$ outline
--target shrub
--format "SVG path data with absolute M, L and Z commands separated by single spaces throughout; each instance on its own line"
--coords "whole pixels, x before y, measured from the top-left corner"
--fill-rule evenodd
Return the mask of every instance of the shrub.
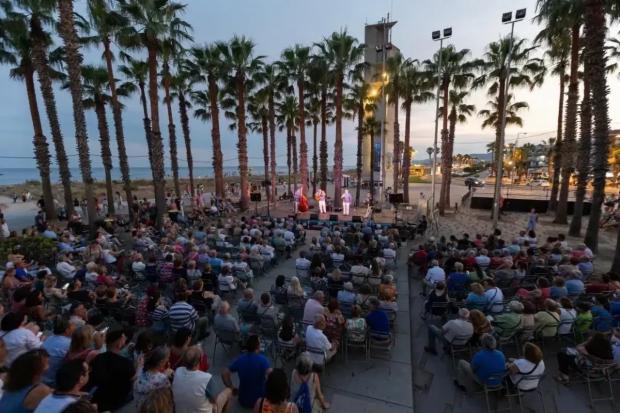
M 7 262 L 9 253 L 18 253 L 24 255 L 26 261 L 35 261 L 43 265 L 53 265 L 55 260 L 55 255 L 57 251 L 56 242 L 50 239 L 42 237 L 20 237 L 0 241 L 0 262 Z

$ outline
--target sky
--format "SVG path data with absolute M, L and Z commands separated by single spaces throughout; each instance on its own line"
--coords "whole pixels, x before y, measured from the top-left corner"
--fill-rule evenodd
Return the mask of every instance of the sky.
M 184 17 L 193 27 L 194 42 L 200 44 L 229 39 L 235 34 L 248 36 L 256 43 L 256 54 L 266 56 L 266 61 L 277 60 L 283 49 L 297 43 L 308 45 L 318 42 L 333 32 L 343 28 L 363 42 L 364 25 L 377 22 L 389 12 L 392 20 L 398 21 L 393 30 L 392 41 L 406 57 L 423 60 L 431 57 L 439 45 L 431 39 L 431 31 L 451 26 L 454 34 L 445 44 L 452 44 L 458 49 L 469 49 L 471 58 L 481 57 L 489 43 L 509 34 L 510 26 L 501 23 L 501 13 L 527 7 L 527 18 L 515 26 L 515 36 L 533 39 L 541 28 L 530 20 L 535 14 L 536 0 L 315 0 L 185 0 L 187 7 Z M 32 157 L 32 130 L 24 84 L 8 78 L 8 67 L 2 66 L 0 70 L 0 144 L 2 156 Z M 514 142 L 520 132 L 519 143 L 527 142 L 536 143 L 555 135 L 559 81 L 556 77 L 548 77 L 540 89 L 515 89 L 516 100 L 528 101 L 530 108 L 523 114 L 524 128 L 508 127 L 506 133 L 506 142 Z M 148 166 L 140 105 L 136 97 L 125 101 L 124 123 L 128 154 L 137 157 L 131 159 L 130 166 Z M 435 103 L 413 106 L 411 144 L 417 152 L 416 159 L 426 158 L 425 149 L 433 144 Z M 481 128 L 481 119 L 474 115 L 466 124 L 456 126 L 455 153 L 486 153 L 486 144 L 494 139 L 494 130 Z M 210 166 L 212 160 L 210 125 L 192 117 L 190 123 L 195 166 Z M 69 92 L 57 89 L 56 96 L 60 121 L 68 154 L 77 154 Z M 610 89 L 610 106 L 611 127 L 620 129 L 620 78 L 615 74 L 607 78 Z M 222 137 L 225 166 L 236 166 L 236 134 L 226 128 L 228 121 L 222 119 Z M 351 121 L 344 121 L 344 165 L 355 165 L 356 132 Z M 101 167 L 100 149 L 94 112 L 86 112 L 92 163 Z M 250 165 L 262 165 L 262 137 L 252 134 L 249 138 Z M 2 159 L 0 165 L 4 168 L 35 167 L 34 159 Z M 477 110 L 483 109 L 489 99 L 483 89 L 472 91 L 469 103 L 474 104 Z M 278 164 L 285 164 L 286 150 L 283 133 L 278 133 L 276 153 Z M 100 63 L 101 49 L 84 50 L 85 63 Z M 175 107 L 180 164 L 184 165 L 185 149 Z M 160 110 L 162 132 L 167 150 L 168 138 L 164 106 Z M 333 126 L 327 130 L 331 165 L 333 157 Z M 44 106 L 39 104 L 46 135 L 51 142 Z M 84 0 L 76 0 L 76 11 L 84 11 Z M 619 35 L 616 26 L 611 28 L 609 35 Z M 77 166 L 77 159 L 74 155 L 70 160 L 71 166 Z M 404 114 L 400 114 L 401 132 L 404 126 Z M 113 138 L 111 112 L 107 113 Z M 313 133 L 310 127 L 305 134 L 310 140 Z M 116 146 L 113 139 L 112 149 L 116 156 Z

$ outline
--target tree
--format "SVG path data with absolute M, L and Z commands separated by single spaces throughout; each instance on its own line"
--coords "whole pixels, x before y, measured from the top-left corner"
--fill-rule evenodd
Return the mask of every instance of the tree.
M 370 180 L 369 182 L 370 186 L 370 205 L 374 205 L 374 184 L 375 186 L 374 177 L 375 154 L 374 145 L 374 137 L 381 133 L 381 122 L 377 121 L 374 116 L 370 116 L 364 120 L 363 129 L 363 134 L 368 135 L 370 142 L 371 149 L 370 158 L 370 168 L 369 172 Z
M 292 95 L 287 95 L 278 105 L 277 111 L 278 115 L 278 123 L 280 126 L 280 130 L 286 129 L 287 143 L 287 156 L 288 178 L 288 193 L 292 193 L 291 181 L 292 159 L 294 147 L 294 136 L 299 122 L 298 119 L 298 106 L 297 99 Z M 292 178 L 296 181 L 296 176 Z
M 177 57 L 177 75 L 172 79 L 171 86 L 173 91 L 170 96 L 177 99 L 178 105 L 178 109 L 186 151 L 186 157 L 188 168 L 189 180 L 189 184 L 192 206 L 194 202 L 195 192 L 193 157 L 191 146 L 191 139 L 188 110 L 191 108 L 191 103 L 188 99 L 193 90 L 193 83 L 191 69 L 189 68 L 190 62 L 183 58 Z
M 434 55 L 432 60 L 428 60 L 424 62 L 427 71 L 436 74 L 442 96 L 443 117 L 441 136 L 441 159 L 442 191 L 440 192 L 439 209 L 439 213 L 443 216 L 448 205 L 445 190 L 444 182 L 447 176 L 450 157 L 444 155 L 450 152 L 449 147 L 450 144 L 448 127 L 449 93 L 451 87 L 458 88 L 462 88 L 472 80 L 475 76 L 473 70 L 482 63 L 478 61 L 465 61 L 470 52 L 467 48 L 458 51 L 451 45 L 443 48 Z M 441 67 L 438 65 L 441 59 Z
M 36 162 L 41 180 L 43 197 L 47 219 L 56 220 L 56 210 L 54 204 L 50 174 L 50 155 L 48 142 L 44 134 L 37 101 L 34 77 L 34 66 L 31 58 L 32 44 L 27 21 L 20 16 L 16 16 L 12 18 L 5 18 L 0 20 L 0 63 L 11 65 L 10 78 L 25 82 L 31 120 L 34 132 L 33 141 Z
M 487 127 L 497 128 L 500 123 L 500 119 L 499 118 L 501 110 L 497 99 L 487 102 L 488 109 L 483 109 L 478 112 L 478 116 L 483 117 L 483 122 L 481 126 L 483 129 Z M 507 99 L 506 120 L 506 125 L 514 125 L 519 127 L 523 127 L 523 119 L 517 114 L 524 109 L 529 109 L 529 105 L 525 102 L 521 101 L 512 103 L 513 94 L 509 94 Z M 495 143 L 491 143 L 486 146 L 488 150 L 497 152 L 497 147 Z
M 183 33 L 188 24 L 177 17 L 185 9 L 185 5 L 173 1 L 155 0 L 119 0 L 121 12 L 130 20 L 130 25 L 124 28 L 120 36 L 122 40 L 121 44 L 129 48 L 146 49 L 147 53 L 149 98 L 151 121 L 151 151 L 154 193 L 157 212 L 157 227 L 161 228 L 163 221 L 163 217 L 167 209 L 165 195 L 165 178 L 163 144 L 160 127 L 159 111 L 158 74 L 158 57 L 160 53 L 163 41 L 172 33 Z
M 211 133 L 213 153 L 213 163 L 215 187 L 215 193 L 217 197 L 222 198 L 225 196 L 224 189 L 223 156 L 221 146 L 221 142 L 219 118 L 219 95 L 220 91 L 219 84 L 224 75 L 226 70 L 223 64 L 220 48 L 214 44 L 201 47 L 196 47 L 192 49 L 192 75 L 202 81 L 207 83 L 207 91 L 194 91 L 191 95 L 192 100 L 197 107 L 194 113 L 195 117 L 204 121 L 211 120 Z
M 300 160 L 299 158 L 300 179 L 303 193 L 307 195 L 308 185 L 308 151 L 305 133 L 305 88 L 310 62 L 310 47 L 306 47 L 301 45 L 295 45 L 294 47 L 285 49 L 282 53 L 281 58 L 282 60 L 280 65 L 287 76 L 296 83 L 298 94 L 298 98 L 299 106 L 298 111 L 300 139 Z
M 402 75 L 401 82 L 400 96 L 402 97 L 403 101 L 402 107 L 405 112 L 405 140 L 404 147 L 403 172 L 402 176 L 403 182 L 403 197 L 406 204 L 410 202 L 409 195 L 409 179 L 411 160 L 411 153 L 408 149 L 411 145 L 411 113 L 413 104 L 426 102 L 434 98 L 434 94 L 430 91 L 433 87 L 433 83 L 431 74 L 423 70 L 424 69 L 413 60 L 404 70 Z
M 319 154 L 320 164 L 319 168 L 320 174 L 320 188 L 325 191 L 327 189 L 328 169 L 327 125 L 330 123 L 332 118 L 330 90 L 333 84 L 333 78 L 330 71 L 329 64 L 325 56 L 315 55 L 312 59 L 309 74 L 311 84 L 315 85 L 319 88 L 320 110 L 321 138 L 319 148 L 320 156 Z
M 93 190 L 93 180 L 91 170 L 90 154 L 88 144 L 88 138 L 82 98 L 81 69 L 82 57 L 79 50 L 79 41 L 75 27 L 73 5 L 73 0 L 59 0 L 59 21 L 58 30 L 64 44 L 65 63 L 67 68 L 69 87 L 72 99 L 74 122 L 79 164 L 87 200 L 87 207 L 88 219 L 91 235 L 95 235 L 96 209 Z M 112 197 L 107 203 L 114 202 Z
M 386 74 L 387 78 L 382 80 L 386 81 L 385 87 L 385 91 L 389 99 L 389 103 L 393 104 L 395 113 L 393 127 L 393 183 L 393 189 L 394 193 L 398 193 L 400 164 L 400 139 L 399 116 L 399 100 L 401 89 L 401 75 L 404 67 L 408 65 L 409 61 L 403 57 L 401 53 L 397 51 L 394 55 L 386 59 Z
M 83 105 L 85 109 L 94 109 L 97 119 L 97 123 L 100 141 L 102 161 L 104 168 L 108 213 L 115 214 L 114 196 L 111 172 L 113 167 L 109 131 L 106 112 L 106 105 L 111 102 L 111 96 L 104 92 L 108 87 L 108 74 L 106 68 L 86 65 L 82 67 L 83 91 Z
M 236 109 L 238 144 L 237 142 L 239 166 L 241 195 L 240 196 L 240 207 L 242 211 L 247 210 L 249 205 L 249 187 L 248 174 L 249 170 L 247 146 L 246 103 L 248 91 L 248 81 L 263 65 L 262 56 L 254 56 L 254 43 L 249 39 L 243 36 L 234 36 L 230 42 L 226 43 L 218 43 L 222 59 L 227 68 L 227 84 L 231 86 L 230 96 L 234 98 L 236 105 Z
M 121 29 L 128 24 L 127 19 L 117 11 L 111 9 L 109 0 L 88 0 L 87 6 L 88 10 L 90 28 L 95 30 L 96 35 L 90 37 L 90 43 L 102 44 L 104 50 L 103 55 L 106 65 L 108 81 L 108 86 L 110 94 L 110 104 L 112 108 L 114 127 L 119 159 L 119 163 L 124 190 L 127 201 L 129 215 L 133 218 L 133 198 L 131 187 L 130 173 L 127 153 L 126 149 L 122 115 L 122 106 L 119 100 L 118 96 L 113 64 L 114 57 L 111 48 L 111 44 L 116 38 Z
M 462 124 L 467 122 L 467 118 L 473 114 L 476 106 L 465 103 L 470 91 L 464 90 L 454 89 L 449 92 L 450 111 L 448 116 L 449 126 L 449 135 L 447 148 L 447 152 L 443 152 L 442 159 L 447 158 L 445 173 L 442 177 L 442 185 L 441 190 L 444 194 L 445 205 L 450 206 L 450 191 L 452 167 L 452 157 L 454 146 L 456 123 Z M 443 109 L 439 111 L 443 114 Z
M 42 97 L 50 128 L 64 194 L 64 203 L 68 214 L 72 214 L 74 209 L 71 182 L 71 175 L 58 115 L 54 90 L 53 88 L 54 72 L 50 67 L 48 51 L 52 43 L 50 35 L 45 29 L 43 25 L 54 25 L 53 13 L 56 5 L 56 0 L 18 0 L 19 11 L 10 9 L 11 2 L 3 2 L 2 6 L 5 10 L 8 6 L 12 16 L 22 18 L 28 21 L 32 46 L 32 63 L 37 74 Z
M 254 121 L 248 125 L 251 130 L 257 133 L 261 133 L 263 138 L 263 150 L 264 172 L 264 181 L 269 181 L 269 134 L 270 130 L 269 125 L 269 106 L 268 101 L 269 95 L 259 91 L 249 96 L 248 110 Z M 269 201 L 271 198 L 271 192 L 266 190 L 267 198 Z
M 334 163 L 333 177 L 334 187 L 334 206 L 338 208 L 341 204 L 343 164 L 342 117 L 343 119 L 343 93 L 345 76 L 349 74 L 349 70 L 355 66 L 363 56 L 365 46 L 358 44 L 358 40 L 346 33 L 346 29 L 339 32 L 335 32 L 321 43 L 317 45 L 320 49 L 321 53 L 328 63 L 334 79 L 335 89 L 335 130 Z
M 316 193 L 318 180 L 318 140 L 318 126 L 321 121 L 321 89 L 320 84 L 310 82 L 307 87 L 308 91 L 307 93 L 308 103 L 307 111 L 310 119 L 307 122 L 307 126 L 313 126 L 313 145 L 312 168 L 312 194 Z

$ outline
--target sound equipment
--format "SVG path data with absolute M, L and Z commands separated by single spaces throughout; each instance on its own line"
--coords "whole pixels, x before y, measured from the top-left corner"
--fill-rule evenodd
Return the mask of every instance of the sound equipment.
M 261 200 L 261 193 L 259 192 L 255 192 L 250 194 L 251 196 L 251 202 L 260 202 Z
M 352 218 L 352 222 L 357 223 L 361 223 L 362 221 L 362 217 L 357 215 L 353 215 Z
M 338 215 L 336 214 L 331 214 L 329 220 L 333 222 L 337 222 L 338 220 Z
M 382 210 L 381 207 L 373 207 L 373 213 L 381 213 Z
M 399 204 L 403 203 L 404 199 L 403 194 L 401 193 L 392 193 L 394 194 L 389 194 L 389 203 L 394 204 Z
M 318 221 L 319 219 L 319 215 L 315 213 L 311 213 L 309 219 L 312 220 Z
M 269 180 L 263 180 L 261 183 L 263 187 L 270 187 L 271 185 L 271 181 Z

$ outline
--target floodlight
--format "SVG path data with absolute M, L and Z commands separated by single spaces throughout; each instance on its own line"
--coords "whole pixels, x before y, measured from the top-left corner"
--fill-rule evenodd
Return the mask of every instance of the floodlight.
M 452 29 L 450 26 L 449 28 L 445 28 L 443 31 L 443 37 L 450 37 L 452 34 Z
M 506 12 L 502 14 L 502 21 L 503 23 L 507 23 L 511 21 L 512 19 L 512 12 Z
M 433 31 L 432 34 L 432 38 L 433 40 L 437 40 L 440 38 L 441 34 L 441 33 L 438 29 L 437 31 Z
M 515 15 L 515 19 L 518 20 L 524 19 L 526 15 L 526 9 L 524 8 L 516 11 Z

